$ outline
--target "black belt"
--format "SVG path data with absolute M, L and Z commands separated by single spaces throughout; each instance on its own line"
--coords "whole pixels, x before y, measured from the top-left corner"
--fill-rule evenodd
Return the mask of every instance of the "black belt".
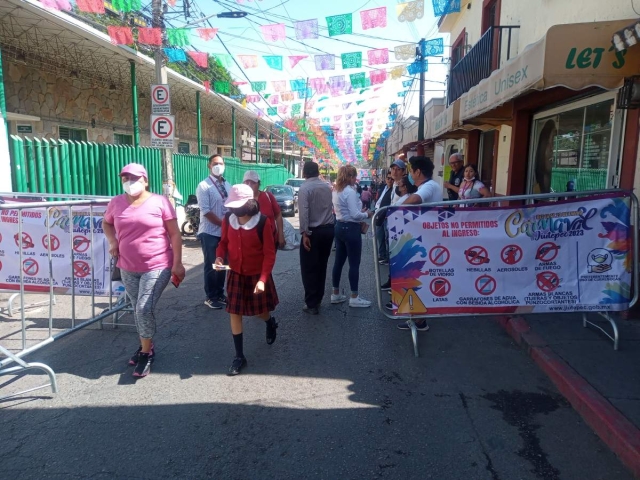
M 329 223 L 314 227 L 309 227 L 310 230 L 313 230 L 323 228 L 333 228 L 334 226 L 334 224 L 332 223 Z

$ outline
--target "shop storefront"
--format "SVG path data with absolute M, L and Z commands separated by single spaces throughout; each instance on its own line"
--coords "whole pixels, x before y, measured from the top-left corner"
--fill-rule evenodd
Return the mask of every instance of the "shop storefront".
M 616 108 L 616 96 L 613 91 L 574 102 L 552 109 L 542 111 L 534 115 L 529 158 L 527 193 L 540 193 L 595 190 L 619 187 L 620 151 L 622 144 L 622 135 L 625 112 Z
M 560 25 L 553 26 L 541 40 L 526 47 L 524 51 L 460 98 L 459 117 L 462 124 L 502 123 L 511 127 L 509 153 L 507 194 L 514 194 L 625 187 L 622 172 L 635 170 L 638 130 L 638 111 L 618 109 L 617 93 L 627 78 L 640 74 L 640 49 L 617 52 L 611 43 L 613 33 L 629 24 L 630 20 Z M 625 142 L 635 137 L 634 148 L 625 148 Z M 483 146 L 480 151 L 483 159 L 488 155 Z

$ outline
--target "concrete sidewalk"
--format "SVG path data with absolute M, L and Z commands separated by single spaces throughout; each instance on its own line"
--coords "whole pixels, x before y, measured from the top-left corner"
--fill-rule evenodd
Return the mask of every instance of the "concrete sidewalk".
M 538 365 L 550 378 L 585 421 L 629 468 L 636 477 L 640 479 L 640 382 L 640 322 L 636 320 L 626 320 L 616 319 L 620 336 L 619 351 L 613 350 L 613 343 L 593 327 L 583 328 L 581 314 L 550 314 L 512 318 L 504 317 L 497 320 L 523 349 L 524 348 Z M 606 321 L 599 324 L 610 332 L 611 326 Z M 593 322 L 599 319 L 598 315 L 590 314 L 588 318 Z

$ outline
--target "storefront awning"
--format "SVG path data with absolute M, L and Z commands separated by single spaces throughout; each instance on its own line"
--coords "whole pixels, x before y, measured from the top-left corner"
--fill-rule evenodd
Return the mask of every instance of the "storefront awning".
M 592 87 L 598 87 L 608 90 L 618 89 L 623 85 L 625 77 L 640 74 L 640 48 L 617 52 L 611 43 L 612 35 L 634 20 L 628 20 L 557 25 L 550 28 L 542 39 L 526 47 L 524 51 L 459 98 L 459 121 L 464 122 L 506 103 L 530 90 L 543 90 L 561 86 L 577 91 Z
M 460 100 L 457 100 L 437 115 L 433 119 L 431 134 L 433 138 L 439 137 L 453 129 L 453 126 L 458 124 Z

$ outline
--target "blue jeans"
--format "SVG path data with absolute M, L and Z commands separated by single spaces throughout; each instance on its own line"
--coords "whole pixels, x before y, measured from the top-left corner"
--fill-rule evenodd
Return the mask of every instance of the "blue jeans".
M 375 231 L 378 249 L 378 255 L 379 259 L 388 259 L 389 255 L 386 236 L 386 219 L 382 226 L 376 226 Z
M 343 266 L 348 258 L 349 263 L 349 281 L 352 294 L 357 294 L 358 290 L 359 274 L 359 267 L 361 258 L 362 244 L 361 228 L 359 223 L 337 221 L 335 228 L 336 252 L 332 275 L 332 285 L 334 289 L 339 289 L 340 280 Z
M 216 250 L 221 238 L 210 234 L 202 233 L 198 236 L 200 240 L 204 257 L 204 288 L 207 299 L 215 301 L 224 294 L 224 285 L 226 278 L 226 270 L 217 271 L 212 268 L 216 258 Z

